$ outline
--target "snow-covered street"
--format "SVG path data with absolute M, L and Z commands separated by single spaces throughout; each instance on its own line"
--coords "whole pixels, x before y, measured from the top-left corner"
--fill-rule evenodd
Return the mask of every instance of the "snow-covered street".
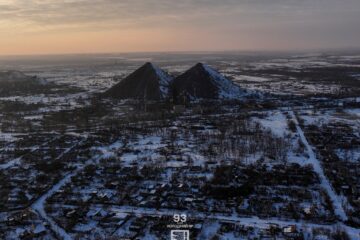
M 346 221 L 348 219 L 346 214 L 343 208 L 342 203 L 340 198 L 336 193 L 324 173 L 323 169 L 319 160 L 317 159 L 315 154 L 311 146 L 307 140 L 303 131 L 300 126 L 295 114 L 292 110 L 290 113 L 294 122 L 295 122 L 297 131 L 301 139 L 306 148 L 306 150 L 309 156 L 308 161 L 313 167 L 315 172 L 317 173 L 320 179 L 322 187 L 325 189 L 331 200 L 334 208 L 335 213 L 342 221 Z

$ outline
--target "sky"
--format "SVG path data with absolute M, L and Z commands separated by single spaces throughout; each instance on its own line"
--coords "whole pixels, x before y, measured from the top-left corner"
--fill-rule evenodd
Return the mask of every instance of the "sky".
M 0 55 L 46 54 L 128 52 L 207 51 L 274 51 L 360 48 L 360 0 L 0 0 Z

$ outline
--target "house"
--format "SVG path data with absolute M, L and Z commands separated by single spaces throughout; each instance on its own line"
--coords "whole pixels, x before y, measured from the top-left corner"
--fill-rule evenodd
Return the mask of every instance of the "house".
M 199 105 L 197 105 L 192 108 L 192 112 L 195 114 L 202 114 L 203 112 L 203 110 L 201 106 Z
M 77 212 L 74 208 L 74 210 L 72 210 L 66 213 L 66 217 L 68 218 L 72 218 L 76 213 Z
M 179 114 L 185 112 L 186 109 L 184 105 L 174 105 L 173 107 L 173 111 L 174 113 Z
M 287 237 L 293 238 L 297 238 L 301 236 L 301 232 L 300 234 L 297 230 L 296 225 L 290 225 L 283 228 L 283 234 Z
M 100 220 L 107 216 L 108 214 L 107 212 L 102 209 L 94 209 L 90 210 L 87 214 L 87 218 L 88 217 L 94 220 Z
M 294 225 L 290 225 L 283 228 L 283 233 L 288 234 L 288 233 L 292 233 L 296 232 L 296 226 Z

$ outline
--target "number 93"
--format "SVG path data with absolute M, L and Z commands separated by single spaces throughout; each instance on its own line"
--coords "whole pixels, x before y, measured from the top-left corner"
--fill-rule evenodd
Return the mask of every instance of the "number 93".
M 173 221 L 176 223 L 186 223 L 187 221 L 187 215 L 185 214 L 174 214 L 173 217 Z

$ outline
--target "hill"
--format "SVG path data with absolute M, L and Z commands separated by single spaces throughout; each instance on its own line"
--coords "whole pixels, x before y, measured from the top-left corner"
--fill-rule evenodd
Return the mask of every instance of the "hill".
M 54 85 L 49 83 L 45 80 L 34 76 L 29 76 L 19 71 L 9 70 L 11 71 L 4 71 L 0 72 L 0 97 L 5 97 L 17 95 L 23 95 L 34 94 L 45 93 L 51 90 Z
M 148 62 L 127 77 L 111 88 L 102 95 L 109 97 L 123 99 L 136 99 L 157 100 L 161 100 L 166 99 L 169 95 L 169 86 L 173 78 L 164 71 L 159 68 Z
M 236 99 L 244 95 L 245 91 L 228 79 L 209 66 L 201 63 L 199 63 L 181 75 L 174 79 L 172 84 L 172 88 L 173 94 L 175 98 L 179 96 L 186 96 L 192 100 L 199 99 Z

